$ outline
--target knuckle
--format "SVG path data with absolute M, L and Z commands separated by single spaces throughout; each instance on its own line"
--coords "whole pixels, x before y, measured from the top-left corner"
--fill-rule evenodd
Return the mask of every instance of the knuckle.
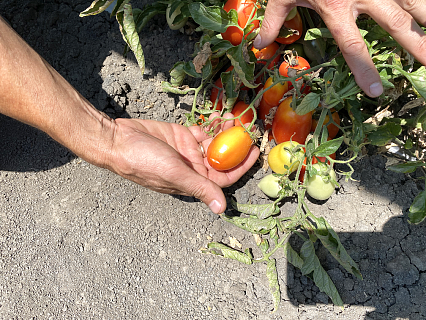
M 404 10 L 409 11 L 409 12 L 414 10 L 417 9 L 419 4 L 417 0 L 402 0 L 401 2 L 401 6 Z
M 408 17 L 408 13 L 402 10 L 396 10 L 390 14 L 389 17 L 388 23 L 389 31 L 392 35 L 393 32 L 398 32 L 402 31 L 406 25 L 412 21 Z
M 343 55 L 348 55 L 352 56 L 356 55 L 357 56 L 362 52 L 363 52 L 365 48 L 365 44 L 361 37 L 348 37 L 343 40 L 343 42 L 339 45 L 341 52 L 342 50 Z

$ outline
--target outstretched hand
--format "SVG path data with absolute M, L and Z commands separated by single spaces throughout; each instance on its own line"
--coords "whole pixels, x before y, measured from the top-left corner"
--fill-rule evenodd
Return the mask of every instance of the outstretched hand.
M 213 169 L 208 163 L 204 153 L 213 139 L 198 126 L 187 127 L 176 124 L 149 120 L 127 119 L 116 119 L 115 124 L 114 137 L 111 149 L 111 158 L 109 169 L 130 180 L 155 191 L 170 194 L 178 194 L 196 197 L 208 205 L 214 213 L 222 213 L 226 208 L 226 200 L 221 188 L 229 186 L 234 183 L 253 166 L 259 155 L 259 150 L 256 146 L 252 146 L 246 159 L 238 166 L 228 171 L 220 172 Z M 227 121 L 216 128 L 217 132 L 233 126 L 233 121 Z M 231 113 L 224 116 L 232 117 Z
M 258 36 L 255 40 L 254 46 L 259 49 L 263 48 L 274 41 L 290 10 L 297 5 L 313 9 L 320 15 L 332 34 L 355 77 L 356 82 L 366 94 L 372 97 L 379 96 L 383 91 L 380 77 L 371 59 L 366 46 L 361 36 L 355 21 L 359 14 L 365 13 L 370 16 L 393 37 L 396 41 L 416 58 L 421 64 L 426 65 L 426 35 L 416 22 L 426 26 L 426 0 L 340 0 L 336 1 L 318 0 L 269 0 L 267 6 L 262 26 Z

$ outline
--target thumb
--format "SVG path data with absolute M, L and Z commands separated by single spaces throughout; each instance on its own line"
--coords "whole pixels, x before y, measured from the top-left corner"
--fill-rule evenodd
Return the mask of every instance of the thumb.
M 269 0 L 265 12 L 264 19 L 259 33 L 255 39 L 253 43 L 254 47 L 258 49 L 263 49 L 274 41 L 277 37 L 281 28 L 284 23 L 287 16 L 291 10 L 294 5 L 288 4 L 284 4 L 279 0 Z
M 191 172 L 194 174 L 186 175 L 187 179 L 185 181 L 185 185 L 181 188 L 185 193 L 195 197 L 205 203 L 210 209 L 213 213 L 220 214 L 224 212 L 226 208 L 226 199 L 224 194 L 221 188 L 215 183 L 209 179 L 199 174 L 194 171 Z

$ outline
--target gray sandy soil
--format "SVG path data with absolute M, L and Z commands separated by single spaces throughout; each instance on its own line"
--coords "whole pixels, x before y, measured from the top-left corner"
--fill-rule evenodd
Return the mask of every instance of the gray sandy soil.
M 197 252 L 211 240 L 228 242 L 231 235 L 246 247 L 256 247 L 251 235 L 221 220 L 196 199 L 155 193 L 111 173 L 82 161 L 43 133 L 4 116 L 0 117 L 0 319 L 284 319 L 426 319 L 425 289 L 426 281 L 426 225 L 413 226 L 407 223 L 407 210 L 420 187 L 412 177 L 385 171 L 387 157 L 371 154 L 355 165 L 355 182 L 342 182 L 340 190 L 322 205 L 312 203 L 312 210 L 316 215 L 325 217 L 339 234 L 345 247 L 360 267 L 364 280 L 360 281 L 349 274 L 320 246 L 317 251 L 325 268 L 337 285 L 346 309 L 334 307 L 326 295 L 320 292 L 313 282 L 287 263 L 283 255 L 277 258 L 282 297 L 280 309 L 274 314 L 264 265 L 248 265 Z M 78 14 L 90 5 L 90 1 L 19 0 L 2 2 L 0 12 L 20 35 L 27 41 L 96 107 L 114 117 L 131 117 L 180 123 L 193 98 L 161 93 L 160 82 L 168 79 L 168 71 L 176 61 L 190 59 L 194 43 L 188 36 L 168 29 L 164 17 L 155 18 L 140 36 L 148 68 L 141 76 L 132 54 L 122 58 L 123 43 L 117 23 L 105 13 L 94 17 L 79 18 Z M 225 191 L 241 202 L 263 202 L 267 200 L 256 187 L 264 172 L 256 165 L 240 182 Z M 294 203 L 285 203 L 282 212 L 294 210 Z M 144 4 L 133 1 L 135 8 Z

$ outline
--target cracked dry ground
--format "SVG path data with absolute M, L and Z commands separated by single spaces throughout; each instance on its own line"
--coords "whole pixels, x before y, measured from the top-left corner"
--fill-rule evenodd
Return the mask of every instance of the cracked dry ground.
M 355 182 L 341 182 L 342 188 L 323 205 L 312 204 L 313 213 L 326 218 L 339 234 L 345 247 L 360 267 L 364 280 L 360 281 L 350 275 L 320 246 L 317 251 L 325 268 L 336 284 L 345 304 L 345 309 L 334 307 L 312 282 L 288 264 L 283 256 L 278 257 L 279 280 L 282 290 L 281 307 L 275 314 L 269 314 L 272 302 L 263 265 L 246 265 L 212 256 L 201 255 L 198 251 L 210 239 L 227 243 L 230 235 L 236 238 L 246 247 L 255 247 L 252 236 L 221 220 L 195 199 L 157 194 L 82 161 L 37 130 L 1 115 L 0 131 L 2 151 L 0 155 L 0 319 L 307 319 L 425 319 L 426 253 L 425 225 L 414 226 L 407 223 L 407 210 L 420 188 L 412 177 L 386 171 L 387 158 L 372 153 L 355 165 Z M 121 56 L 123 44 L 117 23 L 106 14 L 81 19 L 78 15 L 91 1 L 3 1 L 0 11 L 18 33 L 99 109 L 113 116 L 181 122 L 193 98 L 161 93 L 160 82 L 167 79 L 169 70 L 176 61 L 190 59 L 194 42 L 187 36 L 167 28 L 164 17 L 157 17 L 147 26 L 141 39 L 148 69 L 142 77 L 131 53 L 126 59 Z M 267 200 L 256 187 L 264 172 L 256 165 L 239 183 L 225 191 L 241 202 L 261 202 Z M 283 212 L 293 210 L 295 203 L 287 203 L 282 208 Z M 141 7 L 143 2 L 132 1 L 134 7 Z

